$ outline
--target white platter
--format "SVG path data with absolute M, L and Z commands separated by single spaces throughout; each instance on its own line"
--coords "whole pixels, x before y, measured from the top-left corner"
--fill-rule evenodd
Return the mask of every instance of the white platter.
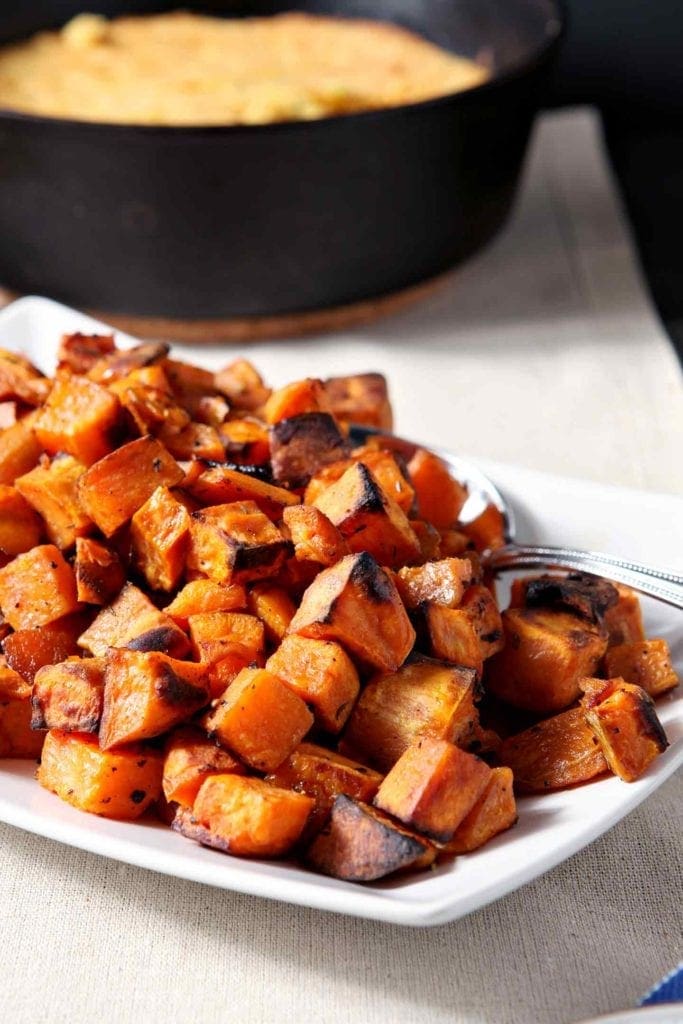
M 341 882 L 313 874 L 290 864 L 239 860 L 195 845 L 160 825 L 108 821 L 76 811 L 36 784 L 32 762 L 0 761 L 0 820 L 91 852 L 149 869 L 215 886 L 340 913 L 415 926 L 434 925 L 460 918 L 530 881 L 572 855 L 612 827 L 652 793 L 683 763 L 683 693 L 678 690 L 658 703 L 659 713 L 672 745 L 640 780 L 628 785 L 612 777 L 569 791 L 521 799 L 519 825 L 479 851 L 425 874 L 364 886 Z M 515 505 L 520 539 L 528 542 L 564 543 L 625 555 L 680 570 L 683 553 L 683 499 L 621 489 L 480 462 Z M 107 330 L 105 325 L 43 298 L 26 298 L 0 312 L 0 347 L 24 352 L 47 372 L 52 369 L 57 342 L 62 332 Z M 683 672 L 683 616 L 676 610 L 649 600 L 644 605 L 648 636 L 663 636 L 670 643 L 679 675 Z M 178 349 L 182 357 L 214 366 L 227 360 L 225 350 Z

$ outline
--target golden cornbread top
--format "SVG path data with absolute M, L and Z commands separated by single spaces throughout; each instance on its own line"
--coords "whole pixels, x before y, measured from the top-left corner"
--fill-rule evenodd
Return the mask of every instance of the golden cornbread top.
M 375 21 L 317 16 L 293 12 L 271 17 L 226 19 L 179 11 L 157 15 L 122 17 L 109 21 L 97 15 L 80 14 L 61 30 L 40 33 L 25 41 L 0 48 L 0 106 L 23 112 L 77 120 L 152 125 L 202 125 L 253 124 L 312 119 L 415 102 L 466 89 L 485 81 L 489 72 L 481 65 L 446 51 L 396 25 Z

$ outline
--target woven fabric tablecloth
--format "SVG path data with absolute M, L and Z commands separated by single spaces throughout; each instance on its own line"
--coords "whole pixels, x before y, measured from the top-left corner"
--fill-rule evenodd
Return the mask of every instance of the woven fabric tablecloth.
M 683 797 L 680 772 L 651 799 L 599 841 L 532 884 L 455 924 L 424 931 L 388 926 L 241 896 L 118 864 L 0 825 L 0 1023 L 5 1024 L 205 1022 L 340 1024 L 563 1024 L 630 1005 L 682 957 L 683 860 L 680 837 Z M 244 348 L 275 382 L 307 373 L 325 375 L 352 367 L 384 369 L 390 377 L 399 427 L 405 434 L 502 461 L 653 490 L 683 491 L 681 378 L 674 354 L 648 302 L 591 114 L 578 112 L 548 116 L 539 124 L 517 212 L 502 237 L 425 303 L 373 327 L 322 339 Z

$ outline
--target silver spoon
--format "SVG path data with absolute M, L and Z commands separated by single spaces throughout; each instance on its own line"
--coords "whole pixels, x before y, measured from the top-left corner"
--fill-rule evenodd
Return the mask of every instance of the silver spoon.
M 467 488 L 469 496 L 461 512 L 461 520 L 464 524 L 475 519 L 487 504 L 493 504 L 502 514 L 505 546 L 484 554 L 484 562 L 487 568 L 495 573 L 538 568 L 570 570 L 603 577 L 626 585 L 678 608 L 683 608 L 683 576 L 632 560 L 594 552 L 559 546 L 532 545 L 520 544 L 515 540 L 516 528 L 513 509 L 495 484 L 474 464 L 439 448 L 429 446 L 449 467 L 454 477 Z M 353 444 L 362 445 L 372 436 L 386 437 L 388 446 L 396 449 L 408 457 L 419 447 L 426 447 L 365 426 L 353 426 L 349 434 Z

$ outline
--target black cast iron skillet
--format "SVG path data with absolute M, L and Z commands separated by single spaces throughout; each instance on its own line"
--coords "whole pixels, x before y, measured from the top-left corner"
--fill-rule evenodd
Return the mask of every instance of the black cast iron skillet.
M 0 42 L 61 24 L 84 9 L 109 15 L 183 7 L 228 15 L 263 14 L 292 9 L 394 20 L 455 51 L 489 61 L 493 80 L 470 91 L 404 107 L 311 122 L 249 127 L 166 128 L 79 123 L 0 111 L 0 282 L 18 291 L 43 293 L 72 304 L 132 315 L 178 318 L 258 317 L 325 309 L 393 293 L 435 276 L 475 252 L 500 228 L 510 208 L 542 80 L 561 29 L 556 0 L 306 0 L 202 3 L 102 2 L 95 0 L 25 0 L 0 15 Z

